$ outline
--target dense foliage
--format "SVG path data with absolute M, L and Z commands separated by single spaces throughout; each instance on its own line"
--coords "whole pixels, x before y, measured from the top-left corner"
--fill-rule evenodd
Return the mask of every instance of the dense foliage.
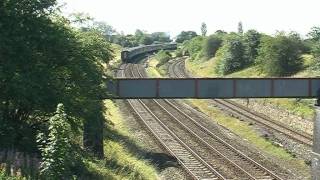
M 245 46 L 241 36 L 234 34 L 232 34 L 227 37 L 224 42 L 222 47 L 218 50 L 217 55 L 216 62 L 217 60 L 216 72 L 217 70 L 218 74 L 225 75 L 234 72 L 243 68 L 248 64 L 248 60 L 245 53 Z
M 220 30 L 209 36 L 202 37 L 198 36 L 184 42 L 176 52 L 177 56 L 188 55 L 190 56 L 189 61 L 202 61 L 215 60 L 213 68 L 214 68 L 217 75 L 226 75 L 243 69 L 250 66 L 256 66 L 256 69 L 262 73 L 269 76 L 287 76 L 295 73 L 303 68 L 303 63 L 302 54 L 311 54 L 311 57 L 313 65 L 309 68 L 313 70 L 320 70 L 320 28 L 314 27 L 308 35 L 309 39 L 301 39 L 300 35 L 294 32 L 289 33 L 279 32 L 273 36 L 269 36 L 261 33 L 255 30 L 249 30 L 244 33 L 242 29 L 242 25 L 241 21 L 238 25 L 238 33 L 231 32 L 230 33 Z
M 13 149 L 24 152 L 39 153 L 39 149 L 36 142 L 38 132 L 50 135 L 51 117 L 55 111 L 57 104 L 61 103 L 65 104 L 65 112 L 69 115 L 66 119 L 70 124 L 72 131 L 78 133 L 83 132 L 83 148 L 99 157 L 103 157 L 103 130 L 104 124 L 103 105 L 100 97 L 106 97 L 103 79 L 104 75 L 102 63 L 108 62 L 112 57 L 110 46 L 103 33 L 96 28 L 75 29 L 70 26 L 69 21 L 59 15 L 56 6 L 56 0 L 26 0 L 20 1 L 6 0 L 0 4 L 0 88 L 1 92 L 0 99 L 0 149 Z M 47 147 L 49 147 L 51 139 L 49 135 Z
M 183 31 L 177 36 L 176 41 L 178 43 L 182 43 L 188 40 L 190 40 L 198 35 L 197 34 L 197 33 L 193 31 Z
M 160 62 L 156 65 L 159 67 L 168 62 L 171 58 L 172 57 L 169 51 L 162 50 L 158 52 L 155 56 L 155 58 Z
M 212 35 L 208 37 L 204 40 L 203 47 L 203 54 L 206 59 L 210 59 L 210 58 L 214 57 L 218 49 L 222 46 L 222 42 L 223 42 L 222 36 L 216 35 Z
M 301 38 L 295 34 L 291 34 L 287 35 L 280 33 L 274 37 L 266 36 L 262 37 L 261 47 L 259 50 L 259 55 L 256 61 L 259 63 L 260 69 L 268 75 L 273 76 L 287 76 L 292 74 L 296 72 L 301 69 L 303 63 L 301 56 L 303 44 Z
M 258 55 L 258 50 L 260 45 L 261 37 L 262 35 L 258 32 L 255 30 L 248 30 L 244 35 L 244 42 L 246 46 L 247 50 L 247 54 L 250 62 L 254 62 L 256 58 Z
M 186 41 L 183 43 L 183 51 L 185 51 L 184 55 L 185 54 L 190 55 L 190 56 L 192 59 L 196 59 L 198 55 L 199 56 L 203 55 L 199 52 L 202 50 L 203 42 L 204 38 L 201 36 L 197 36 L 197 37 L 190 39 L 192 40 Z
M 134 35 L 128 34 L 130 35 L 116 34 L 111 37 L 111 42 L 118 44 L 124 47 L 132 47 L 140 45 L 148 45 L 156 43 L 164 43 L 171 42 L 170 35 L 164 32 L 156 32 L 149 34 L 145 32 L 138 29 L 135 33 Z
M 49 119 L 48 133 L 47 135 L 43 133 L 39 133 L 38 138 L 39 146 L 41 151 L 42 159 L 43 159 L 40 165 L 40 175 L 45 179 L 72 179 L 72 174 L 70 168 L 74 162 L 75 156 L 72 150 L 72 132 L 70 124 L 68 123 L 67 116 L 65 112 L 62 104 L 58 104 L 56 112 L 54 116 Z

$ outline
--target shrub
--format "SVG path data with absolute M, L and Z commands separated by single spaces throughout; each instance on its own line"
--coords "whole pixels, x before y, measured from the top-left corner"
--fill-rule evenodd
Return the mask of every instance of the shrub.
M 258 51 L 261 40 L 261 36 L 263 36 L 258 32 L 254 30 L 248 30 L 244 35 L 244 41 L 246 45 L 247 51 L 248 59 L 250 62 L 251 63 L 255 62 L 255 60 L 258 55 Z
M 177 49 L 175 52 L 175 56 L 178 57 L 182 57 L 183 55 L 183 50 L 181 49 Z
M 190 55 L 190 56 L 193 60 L 196 59 L 201 52 L 203 44 L 203 42 L 204 38 L 202 36 L 198 36 L 188 41 L 185 41 L 183 44 L 183 49 L 186 53 L 186 54 Z
M 249 63 L 245 54 L 245 47 L 241 37 L 237 35 L 231 35 L 225 39 L 223 46 L 218 50 L 216 57 L 217 65 L 215 70 L 217 74 L 224 75 L 234 72 L 243 68 Z
M 171 55 L 168 51 L 167 51 L 162 50 L 158 52 L 155 57 L 159 62 L 157 66 L 159 67 L 166 63 L 170 60 L 172 56 Z
M 209 58 L 214 57 L 218 49 L 222 46 L 222 42 L 223 42 L 221 37 L 216 35 L 212 35 L 210 36 L 204 40 L 203 47 L 203 54 L 206 59 L 211 59 Z
M 70 168 L 73 161 L 73 156 L 71 144 L 71 135 L 72 133 L 70 124 L 67 121 L 67 116 L 65 113 L 63 105 L 59 104 L 56 111 L 55 115 L 50 118 L 49 123 L 48 134 L 43 133 L 39 133 L 38 138 L 39 146 L 40 152 L 41 150 L 42 161 L 40 164 L 40 175 L 46 179 L 69 179 L 72 177 Z
M 303 47 L 301 39 L 295 35 L 292 34 L 288 35 L 281 33 L 273 37 L 266 36 L 262 40 L 261 48 L 259 50 L 259 55 L 257 59 L 257 63 L 259 64 L 260 69 L 268 75 L 273 76 L 285 76 L 290 75 L 298 71 L 302 67 L 303 61 L 301 57 L 301 52 L 302 52 L 301 48 Z

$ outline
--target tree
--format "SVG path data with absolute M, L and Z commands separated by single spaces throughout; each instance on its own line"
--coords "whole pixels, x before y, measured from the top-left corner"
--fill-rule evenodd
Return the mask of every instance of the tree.
M 212 35 L 208 37 L 204 40 L 203 47 L 203 52 L 206 59 L 211 59 L 209 58 L 214 57 L 217 51 L 222 45 L 223 40 L 222 40 L 221 36 L 216 35 Z
M 104 76 L 102 63 L 107 63 L 112 57 L 112 52 L 109 44 L 100 32 L 94 29 L 83 31 L 72 28 L 66 19 L 57 15 L 55 0 L 27 0 L 20 4 L 12 0 L 8 0 L 0 5 L 0 23 L 2 27 L 0 31 L 0 88 L 1 92 L 0 99 L 0 148 L 14 148 L 21 151 L 38 152 L 36 144 L 36 137 L 37 131 L 43 128 L 60 102 L 66 105 L 66 111 L 73 121 L 74 130 L 79 130 L 84 124 L 84 147 L 99 157 L 103 157 L 103 144 L 102 133 L 104 121 L 100 98 L 106 96 L 103 77 Z M 95 114 L 91 114 L 94 109 Z
M 201 30 L 202 36 L 206 36 L 207 30 L 207 25 L 203 22 L 201 25 Z
M 238 32 L 239 34 L 243 34 L 243 26 L 241 20 L 238 24 Z
M 151 38 L 153 42 L 159 42 L 164 43 L 171 42 L 170 35 L 164 32 L 155 32 L 151 34 Z
M 218 35 L 224 35 L 228 33 L 222 30 L 218 30 L 214 33 Z
M 249 61 L 253 63 L 258 55 L 258 51 L 261 39 L 261 34 L 255 30 L 248 30 L 244 35 L 244 41 L 247 47 L 247 56 L 248 54 Z
M 93 29 L 95 29 L 101 33 L 102 35 L 106 37 L 108 41 L 111 41 L 112 35 L 116 32 L 114 28 L 113 30 L 113 27 L 104 22 L 95 21 L 94 23 L 93 21 Z
M 201 51 L 203 46 L 204 37 L 200 36 L 196 36 L 198 37 L 195 37 L 190 40 L 184 42 L 182 46 L 183 46 L 183 51 L 191 56 L 191 59 L 197 59 L 199 58 L 197 57 L 202 55 Z
M 308 38 L 309 36 L 311 40 L 314 41 L 320 41 L 320 27 L 312 27 L 310 32 L 308 34 Z
M 151 36 L 149 35 L 145 35 L 140 39 L 139 44 L 148 45 L 152 44 L 153 42 L 153 40 Z
M 319 59 L 320 55 L 320 27 L 314 27 L 310 30 L 312 31 L 308 33 L 308 37 L 311 39 L 308 39 L 309 47 L 310 48 L 313 55 L 318 59 Z
M 177 36 L 176 41 L 178 43 L 183 43 L 185 41 L 190 40 L 195 37 L 197 36 L 196 32 L 192 31 L 183 31 Z
M 292 74 L 298 71 L 302 66 L 302 61 L 301 54 L 302 40 L 295 35 L 290 34 L 286 35 L 283 33 L 278 33 L 275 37 L 265 36 L 262 39 L 261 46 L 259 50 L 259 54 L 257 60 L 259 64 L 261 71 L 271 76 L 287 76 Z
M 217 51 L 216 59 L 217 63 L 216 69 L 215 70 L 218 74 L 223 75 L 225 75 L 234 72 L 243 68 L 248 64 L 248 61 L 245 54 L 245 46 L 241 37 L 237 35 L 233 34 L 230 34 L 225 40 L 222 47 Z

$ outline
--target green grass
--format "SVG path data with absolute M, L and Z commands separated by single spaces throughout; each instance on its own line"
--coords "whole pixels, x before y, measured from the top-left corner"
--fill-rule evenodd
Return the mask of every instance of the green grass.
M 111 46 L 113 50 L 114 56 L 115 56 L 109 63 L 110 66 L 117 67 L 122 63 L 121 60 L 121 53 L 122 47 L 119 45 L 115 44 L 111 44 Z
M 248 77 L 253 78 L 266 77 L 266 75 L 259 71 L 258 67 L 256 66 L 252 66 L 247 68 L 246 68 L 242 70 L 238 71 L 228 75 L 227 77 Z
M 16 175 L 18 176 L 11 176 L 6 174 L 4 170 L 0 169 L 0 180 L 25 180 L 27 179 L 23 177 Z
M 189 58 L 186 62 L 186 67 L 189 72 L 191 72 L 191 74 L 202 77 L 218 77 L 218 74 L 216 74 L 214 68 L 215 70 L 215 63 L 214 58 L 211 59 L 207 61 L 195 60 L 191 61 Z
M 166 64 L 159 67 L 156 66 L 159 64 L 159 61 L 156 59 L 152 57 L 151 57 L 149 61 L 148 62 L 148 68 L 147 66 L 146 71 L 149 77 L 159 78 L 164 77 L 166 76 L 167 68 Z
M 85 159 L 84 162 L 86 170 L 83 174 L 83 179 L 144 179 L 148 179 L 152 180 L 154 179 L 158 179 L 157 169 L 152 165 L 141 155 L 144 151 L 138 143 L 134 141 L 132 135 L 128 131 L 128 127 L 124 123 L 123 118 L 125 118 L 121 116 L 120 110 L 113 101 L 109 100 L 105 100 L 104 102 L 106 109 L 105 116 L 107 120 L 107 126 L 104 131 L 105 132 L 104 139 L 104 152 L 105 156 L 104 160 L 98 160 L 91 157 Z M 109 70 L 118 67 L 121 63 L 121 47 L 115 44 L 111 44 L 113 49 L 115 57 L 108 64 L 104 64 L 107 73 L 112 72 Z
M 318 70 L 311 69 L 313 68 L 311 67 L 315 64 L 315 60 L 313 56 L 312 55 L 308 55 L 306 54 L 302 56 L 303 60 L 303 70 L 302 70 L 293 76 L 296 77 L 319 77 L 320 75 L 320 71 Z
M 285 98 L 281 99 L 274 98 L 276 99 L 266 99 L 266 101 L 270 102 L 275 105 L 279 107 L 287 110 L 292 113 L 302 117 L 302 118 L 313 119 L 313 118 L 315 115 L 315 110 L 313 106 L 314 106 L 314 100 L 303 99 L 299 100 L 295 99 L 289 99 Z
M 107 108 L 106 116 L 111 123 L 113 127 L 106 130 L 110 133 L 106 136 L 110 138 L 105 138 L 104 143 L 104 150 L 106 161 L 106 168 L 114 174 L 116 174 L 115 178 L 124 179 L 157 179 L 157 172 L 154 166 L 153 166 L 139 155 L 139 150 L 141 147 L 128 131 L 128 129 L 124 123 L 123 118 L 120 113 L 120 109 L 110 100 L 105 100 L 105 105 Z
M 251 144 L 260 150 L 268 154 L 273 157 L 280 159 L 295 169 L 301 171 L 300 173 L 304 174 L 305 176 L 309 176 L 309 168 L 303 160 L 292 157 L 290 153 L 289 153 L 284 149 L 280 147 L 276 146 L 271 142 L 257 134 L 255 130 L 250 126 L 248 122 L 238 120 L 238 119 L 225 115 L 222 111 L 210 105 L 207 100 L 189 100 L 190 103 L 197 107 L 203 112 L 213 119 L 219 124 L 225 127 L 237 135 L 246 140 Z
M 119 67 L 122 62 L 121 59 L 121 53 L 122 47 L 119 45 L 115 44 L 111 44 L 111 47 L 113 51 L 114 58 L 107 63 L 102 63 L 102 65 L 106 74 L 110 76 L 113 76 L 113 71 L 111 71 Z
M 85 160 L 86 171 L 82 178 L 89 179 L 130 179 L 134 180 L 139 179 L 149 180 L 158 179 L 158 176 L 156 168 L 143 158 L 140 151 L 141 147 L 138 143 L 133 140 L 132 135 L 128 132 L 128 128 L 124 123 L 119 109 L 113 101 L 109 100 L 105 100 L 104 103 L 107 108 L 105 115 L 108 120 L 108 126 L 105 130 L 104 149 L 105 156 L 104 160 L 90 159 L 89 158 Z

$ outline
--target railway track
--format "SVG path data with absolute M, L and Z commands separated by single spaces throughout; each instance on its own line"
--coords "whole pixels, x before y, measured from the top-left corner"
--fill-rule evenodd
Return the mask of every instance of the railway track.
M 202 158 L 187 145 L 183 142 L 159 120 L 159 118 L 145 105 L 142 100 L 127 100 L 129 104 L 138 117 L 139 117 L 147 128 L 153 135 L 171 155 L 175 157 L 188 173 L 195 179 L 209 179 L 224 180 L 225 178 L 218 172 L 213 168 Z M 136 77 L 133 70 L 135 65 L 131 64 L 126 64 L 121 67 L 122 71 L 117 74 L 127 77 Z
M 170 153 L 175 156 L 185 169 L 196 179 L 262 179 L 260 180 L 282 179 L 281 178 L 241 152 L 207 129 L 198 122 L 200 117 L 194 114 L 182 111 L 174 100 L 128 100 L 129 103 L 134 111 L 145 124 L 146 126 Z M 141 65 L 127 64 L 124 70 L 126 76 L 137 77 L 145 77 L 145 72 Z
M 233 114 L 242 117 L 259 124 L 264 126 L 277 132 L 285 135 L 291 139 L 308 146 L 311 147 L 312 145 L 313 140 L 313 136 L 309 134 L 300 132 L 281 123 L 266 117 L 256 112 L 252 111 L 245 107 L 230 100 L 214 99 L 213 100 L 218 106 L 228 110 Z M 169 68 L 169 71 L 170 77 L 180 78 L 184 78 L 189 76 L 185 73 L 184 64 L 184 60 L 174 62 Z

